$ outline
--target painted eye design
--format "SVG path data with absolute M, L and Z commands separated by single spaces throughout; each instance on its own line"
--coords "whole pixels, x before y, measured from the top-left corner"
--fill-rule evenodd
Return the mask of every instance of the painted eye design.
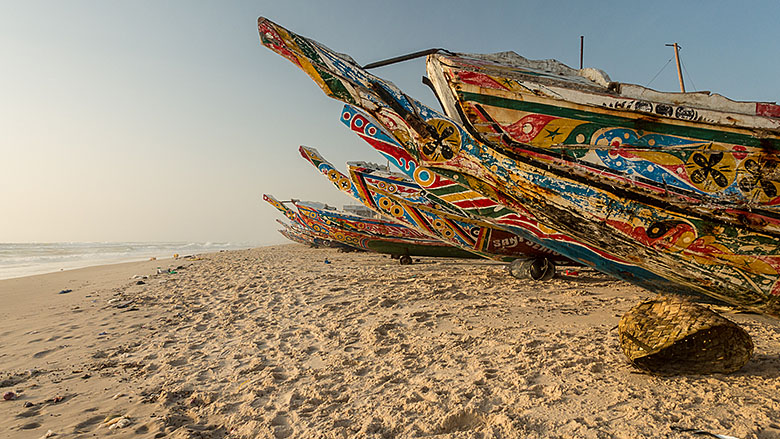
M 395 204 L 390 208 L 390 212 L 393 216 L 397 217 L 401 217 L 404 213 L 404 209 L 399 205 Z
M 390 199 L 386 197 L 381 197 L 383 198 L 380 198 L 378 203 L 380 208 L 384 210 L 389 210 L 392 205 L 392 201 Z

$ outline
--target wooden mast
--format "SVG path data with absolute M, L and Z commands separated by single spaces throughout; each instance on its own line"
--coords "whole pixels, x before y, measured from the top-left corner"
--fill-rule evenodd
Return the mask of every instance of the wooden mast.
M 676 61 L 678 76 L 681 92 L 685 93 L 685 89 L 681 66 L 679 55 L 679 50 L 680 46 L 676 42 L 672 44 L 666 44 L 666 46 L 674 47 Z

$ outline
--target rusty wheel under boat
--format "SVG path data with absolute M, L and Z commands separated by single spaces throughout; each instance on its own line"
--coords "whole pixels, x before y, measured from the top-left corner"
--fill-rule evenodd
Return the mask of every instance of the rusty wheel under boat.
M 546 281 L 552 279 L 555 274 L 556 270 L 555 264 L 550 259 L 541 257 L 543 258 L 517 259 L 511 262 L 507 267 L 509 274 L 518 279 L 530 279 L 540 281 Z

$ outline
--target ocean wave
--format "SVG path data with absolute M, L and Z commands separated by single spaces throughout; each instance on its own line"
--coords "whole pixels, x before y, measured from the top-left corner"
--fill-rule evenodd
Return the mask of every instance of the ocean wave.
M 55 243 L 0 243 L 0 279 L 24 276 L 97 265 L 143 260 L 151 257 L 166 258 L 178 253 L 183 256 L 191 254 L 252 247 L 253 244 L 242 243 L 238 244 L 227 242 L 59 242 Z

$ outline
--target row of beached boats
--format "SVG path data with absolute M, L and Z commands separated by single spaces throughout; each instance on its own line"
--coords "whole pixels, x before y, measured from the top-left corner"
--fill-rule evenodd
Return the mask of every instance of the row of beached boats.
M 407 263 L 413 255 L 481 257 L 523 265 L 536 278 L 550 277 L 550 268 L 562 264 L 581 264 L 655 292 L 703 295 L 749 310 L 780 318 L 780 184 L 777 154 L 780 143 L 780 106 L 773 103 L 736 102 L 710 92 L 664 93 L 629 84 L 613 82 L 605 73 L 594 69 L 573 69 L 553 60 L 532 61 L 513 53 L 482 55 L 436 51 L 427 55 L 427 82 L 443 107 L 443 113 L 427 107 L 346 56 L 261 17 L 258 22 L 261 43 L 292 62 L 310 76 L 328 96 L 344 102 L 341 121 L 396 166 L 400 173 L 369 163 L 349 162 L 347 175 L 339 171 L 313 148 L 301 147 L 300 153 L 340 190 L 363 202 L 384 219 L 367 219 L 335 211 L 317 203 L 294 202 L 297 212 L 269 196 L 264 197 L 291 220 L 282 232 L 291 239 L 309 243 L 319 240 L 402 256 Z

